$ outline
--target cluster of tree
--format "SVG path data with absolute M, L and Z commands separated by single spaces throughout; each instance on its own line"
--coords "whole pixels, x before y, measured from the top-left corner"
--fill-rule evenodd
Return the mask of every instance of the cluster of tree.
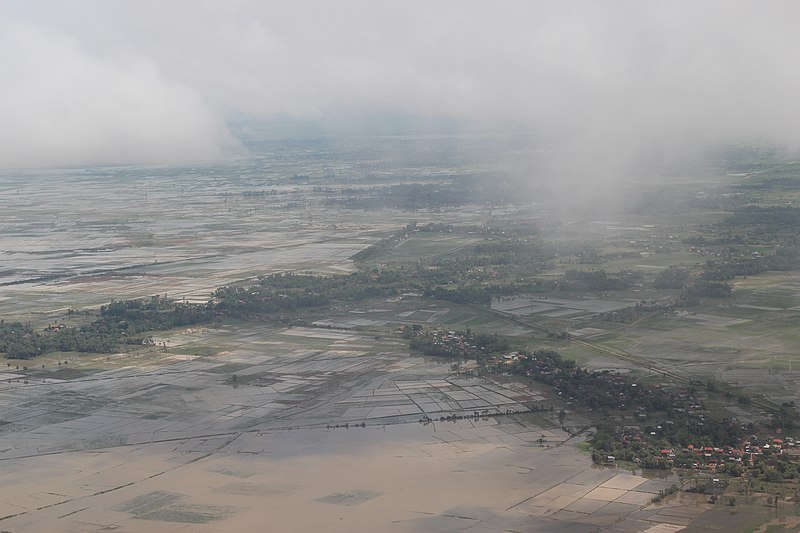
M 642 279 L 642 274 L 638 272 L 625 270 L 611 275 L 602 269 L 589 271 L 569 270 L 565 273 L 564 280 L 559 283 L 560 290 L 567 291 L 597 291 L 624 290 L 629 288 Z
M 489 356 L 507 351 L 511 348 L 509 342 L 498 335 L 474 334 L 471 330 L 450 332 L 437 329 L 427 330 L 416 326 L 408 330 L 409 334 L 404 336 L 410 339 L 408 347 L 425 355 L 453 358 L 468 359 L 475 359 L 482 363 Z
M 134 300 L 127 302 L 114 302 L 102 308 L 100 319 L 88 326 L 44 334 L 19 327 L 4 332 L 1 345 L 11 357 L 29 357 L 52 350 L 112 351 L 122 344 L 139 342 L 150 332 L 204 322 L 220 317 L 246 318 L 327 306 L 336 301 L 352 301 L 393 296 L 413 292 L 432 298 L 463 304 L 489 304 L 494 297 L 525 293 L 541 293 L 558 290 L 600 291 L 625 289 L 640 281 L 641 273 L 626 271 L 609 273 L 602 269 L 589 271 L 569 270 L 561 280 L 536 278 L 540 271 L 552 268 L 556 258 L 565 256 L 590 257 L 595 255 L 590 244 L 571 243 L 553 244 L 544 242 L 536 236 L 535 228 L 523 227 L 486 229 L 492 238 L 460 250 L 458 257 L 445 255 L 411 264 L 389 264 L 343 276 L 323 276 L 288 274 L 264 276 L 252 283 L 222 287 L 215 292 L 213 301 L 202 305 L 183 304 L 165 300 Z M 730 287 L 723 278 L 721 263 L 710 263 L 704 274 L 692 279 L 684 269 L 670 268 L 658 275 L 656 286 L 673 288 L 683 283 L 682 303 L 690 303 L 702 297 L 724 297 L 730 294 Z M 460 227 L 438 224 L 419 225 L 413 223 L 358 255 L 357 259 L 376 259 L 398 240 L 413 232 L 473 231 L 476 227 Z M 800 246 L 785 246 L 772 256 L 751 259 L 764 267 L 794 268 L 800 260 Z M 438 184 L 404 184 L 395 192 L 422 194 Z M 641 310 L 636 308 L 615 318 L 625 321 Z M 742 264 L 752 265 L 748 257 L 748 262 L 728 262 L 740 274 Z M 467 189 L 477 185 L 467 180 L 462 183 Z
M 12 358 L 28 358 L 51 351 L 114 352 L 125 343 L 140 343 L 149 332 L 207 322 L 219 317 L 246 318 L 330 305 L 334 301 L 353 301 L 398 295 L 409 291 L 452 302 L 489 304 L 494 293 L 491 286 L 486 284 L 491 278 L 490 274 L 453 261 L 431 266 L 420 263 L 358 272 L 343 276 L 324 276 L 293 274 L 279 274 L 261 277 L 253 284 L 224 286 L 215 291 L 213 300 L 205 304 L 189 304 L 156 297 L 150 299 L 117 301 L 101 307 L 100 318 L 90 325 L 51 332 L 38 332 L 29 327 L 17 326 L 0 330 L 0 350 Z
M 641 467 L 653 469 L 670 469 L 671 465 L 669 459 L 661 454 L 659 447 L 646 441 L 636 442 L 629 444 L 622 441 L 617 427 L 612 424 L 606 423 L 597 425 L 596 431 L 591 440 L 593 461 L 598 464 L 606 464 L 608 456 L 613 457 L 615 461 L 635 462 L 641 462 Z
M 681 448 L 689 444 L 714 447 L 732 446 L 736 445 L 744 434 L 744 428 L 733 419 L 727 418 L 714 418 L 698 413 L 668 409 L 666 413 L 669 423 L 664 420 L 657 424 L 649 424 L 643 427 L 643 431 L 648 441 L 662 448 Z
M 725 249 L 719 252 L 720 258 L 707 261 L 702 271 L 695 276 L 686 268 L 672 266 L 660 272 L 654 280 L 654 287 L 661 289 L 683 289 L 679 299 L 679 305 L 696 305 L 700 298 L 726 298 L 732 294 L 732 287 L 728 282 L 739 276 L 755 275 L 767 271 L 793 271 L 800 268 L 800 244 L 779 246 L 773 254 L 763 256 L 743 253 L 733 249 Z
M 535 278 L 528 280 L 523 279 L 494 281 L 491 285 L 491 293 L 497 297 L 536 293 L 550 293 L 558 287 L 558 282 L 554 280 L 539 279 Z
M 723 261 L 708 261 L 705 268 L 699 275 L 700 279 L 712 281 L 722 281 L 731 280 L 738 276 L 745 276 L 754 275 L 766 271 L 768 262 L 763 258 L 756 258 L 733 258 Z
M 737 276 L 745 276 L 758 274 L 767 271 L 793 271 L 800 268 L 800 246 L 795 244 L 778 247 L 773 255 L 743 257 L 732 254 L 724 258 L 707 262 L 703 271 L 700 275 L 701 279 L 720 281 L 733 279 Z
M 478 226 L 473 225 L 465 226 L 458 226 L 440 223 L 430 223 L 419 225 L 415 222 L 412 222 L 406 225 L 403 232 L 406 236 L 413 232 L 430 233 L 453 233 L 460 234 L 479 233 L 484 230 Z
M 798 428 L 798 414 L 795 407 L 794 402 L 788 402 L 781 405 L 777 411 L 773 413 L 771 423 L 773 428 L 782 430 L 783 431 L 793 431 Z
M 695 246 L 775 244 L 792 243 L 796 238 L 797 232 L 800 227 L 800 208 L 783 206 L 775 206 L 740 205 L 730 206 L 734 211 L 719 225 L 717 234 L 713 237 L 705 236 L 694 236 L 686 239 L 684 243 Z
M 633 437 L 612 424 L 599 424 L 596 434 L 592 438 L 592 456 L 595 463 L 602 464 L 612 455 L 616 460 L 636 463 L 645 468 L 656 469 L 693 468 L 710 461 L 724 465 L 722 470 L 734 475 L 741 475 L 743 468 L 740 463 L 727 462 L 725 454 L 721 451 L 716 451 L 708 457 L 686 448 L 686 443 L 703 442 L 702 447 L 710 447 L 717 450 L 723 450 L 720 438 L 732 443 L 738 442 L 741 438 L 739 426 L 726 420 L 713 421 L 714 431 L 705 432 L 700 425 L 695 431 L 684 431 L 671 435 L 658 434 L 654 436 L 647 431 Z
M 751 270 L 738 269 L 733 265 L 742 264 L 733 262 L 727 263 L 723 267 L 721 262 L 709 262 L 705 270 L 692 277 L 690 270 L 686 268 L 672 266 L 660 272 L 654 280 L 654 287 L 660 289 L 682 289 L 678 297 L 677 304 L 684 307 L 698 305 L 701 298 L 726 298 L 732 295 L 732 287 L 727 281 L 739 274 L 753 274 L 758 272 Z
M 101 306 L 100 311 L 101 318 L 93 323 L 94 327 L 120 330 L 128 335 L 135 335 L 145 332 L 171 329 L 195 324 L 208 322 L 215 317 L 215 305 L 210 302 L 203 304 L 192 304 L 173 300 L 166 297 L 154 296 L 148 299 L 138 299 L 113 301 L 107 305 Z
M 456 303 L 488 304 L 493 297 L 525 293 L 541 293 L 555 290 L 570 291 L 597 291 L 626 289 L 642 280 L 642 273 L 631 271 L 609 273 L 604 270 L 583 271 L 569 270 L 561 280 L 537 278 L 539 273 L 553 268 L 557 257 L 567 255 L 579 257 L 592 257 L 596 254 L 589 244 L 554 244 L 544 242 L 535 235 L 535 228 L 526 227 L 517 228 L 496 228 L 488 230 L 494 239 L 477 243 L 459 251 L 458 257 L 443 255 L 414 265 L 396 266 L 384 266 L 377 275 L 382 278 L 387 271 L 400 272 L 408 278 L 407 287 L 421 292 L 426 296 Z M 380 258 L 387 250 L 409 234 L 418 231 L 462 231 L 471 228 L 429 224 L 422 226 L 411 223 L 398 233 L 380 241 L 353 257 L 358 260 L 375 260 Z
M 438 258 L 432 261 L 400 265 L 387 265 L 369 270 L 363 270 L 344 276 L 322 276 L 291 274 L 278 274 L 259 278 L 256 283 L 249 286 L 229 286 L 218 289 L 214 294 L 219 312 L 237 317 L 245 317 L 295 309 L 328 305 L 333 301 L 355 301 L 371 298 L 392 296 L 408 292 L 417 292 L 429 297 L 455 303 L 474 304 L 489 304 L 493 296 L 546 290 L 555 286 L 554 282 L 516 277 L 512 282 L 492 263 L 493 244 L 488 250 L 481 245 L 475 245 L 458 258 Z M 526 250 L 515 255 L 517 264 L 525 276 L 531 276 L 542 261 L 542 251 L 534 245 L 523 243 L 497 244 L 506 250 Z M 395 236 L 379 243 L 376 248 L 355 257 L 368 260 L 380 254 L 380 248 L 390 246 Z
M 698 276 L 690 277 L 687 272 L 685 278 L 683 273 L 678 273 L 680 269 L 674 269 L 671 266 L 669 270 L 674 270 L 663 277 L 657 277 L 655 281 L 655 287 L 663 289 L 682 289 L 678 295 L 675 304 L 681 307 L 689 307 L 699 305 L 701 298 L 725 298 L 730 297 L 733 291 L 732 285 L 726 282 L 709 279 L 701 274 Z M 672 305 L 667 305 L 665 309 L 670 310 Z
M 726 298 L 731 296 L 732 292 L 732 287 L 729 283 L 712 281 L 703 279 L 699 279 L 686 287 L 680 296 L 683 302 L 694 301 L 700 298 Z
M 800 229 L 800 208 L 780 206 L 746 206 L 735 211 L 723 222 L 724 226 L 748 228 L 748 230 L 761 230 L 767 232 L 783 233 L 787 231 Z
M 689 281 L 690 277 L 690 270 L 686 268 L 671 266 L 657 273 L 654 282 L 654 287 L 658 289 L 683 289 Z
M 648 301 L 640 301 L 633 305 L 622 309 L 606 312 L 599 315 L 601 319 L 611 322 L 626 323 L 632 322 L 647 315 L 655 313 L 669 313 L 673 311 L 673 306 L 669 301 L 665 302 L 661 302 L 654 300 Z
M 699 462 L 710 461 L 725 464 L 727 459 L 724 453 L 740 443 L 743 436 L 757 430 L 752 424 L 744 426 L 729 418 L 715 418 L 708 415 L 695 395 L 697 389 L 690 387 L 685 391 L 675 391 L 659 387 L 649 387 L 635 382 L 625 376 L 605 371 L 588 371 L 552 350 L 539 350 L 532 352 L 522 352 L 510 365 L 505 361 L 496 362 L 496 370 L 524 376 L 551 386 L 565 398 L 602 413 L 612 409 L 636 414 L 641 418 L 650 422 L 643 426 L 623 426 L 609 421 L 601 423 L 592 439 L 593 459 L 602 465 L 610 455 L 622 461 L 634 461 L 646 468 L 694 467 Z M 793 405 L 786 405 L 773 416 L 773 425 L 785 431 L 795 427 L 798 416 Z M 714 450 L 710 458 L 686 448 L 689 444 Z M 796 473 L 796 461 L 792 460 L 793 468 L 766 463 L 776 468 Z
M 148 299 L 116 301 L 101 307 L 100 317 L 91 323 L 83 326 L 40 331 L 36 330 L 29 324 L 0 322 L 0 352 L 4 352 L 9 359 L 28 359 L 48 352 L 80 352 L 111 353 L 120 350 L 123 345 L 139 345 L 148 341 L 150 332 L 210 322 L 216 317 L 213 304 L 198 305 L 179 302 L 156 296 Z
M 798 465 L 797 456 L 772 453 L 765 453 L 757 457 L 754 466 L 749 470 L 752 476 L 771 483 L 780 483 L 789 480 L 795 480 L 800 478 L 800 465 Z
M 225 315 L 240 318 L 266 315 L 272 313 L 329 305 L 333 301 L 357 301 L 369 298 L 393 296 L 409 290 L 423 291 L 430 285 L 448 282 L 447 275 L 434 269 L 427 269 L 415 266 L 369 271 L 361 271 L 342 276 L 323 276 L 299 274 L 278 274 L 260 277 L 254 284 L 247 286 L 228 286 L 219 288 L 214 294 L 216 302 L 215 309 Z
M 473 266 L 494 266 L 499 268 L 517 266 L 528 269 L 529 275 L 538 273 L 547 263 L 556 257 L 556 248 L 537 239 L 511 238 L 506 239 L 477 243 L 470 248 L 468 256 L 464 258 Z
M 466 304 L 490 304 L 492 299 L 492 294 L 489 290 L 479 287 L 467 285 L 460 285 L 453 288 L 448 288 L 440 286 L 425 288 L 424 296 L 455 303 Z
M 538 350 L 531 353 L 523 352 L 509 365 L 504 366 L 503 371 L 527 377 L 551 386 L 571 400 L 577 401 L 592 409 L 599 408 L 629 409 L 635 406 L 651 411 L 668 409 L 674 403 L 674 398 L 666 394 L 656 393 L 645 387 L 641 387 L 619 375 L 606 371 L 591 371 L 581 368 L 572 360 L 566 359 L 554 350 Z

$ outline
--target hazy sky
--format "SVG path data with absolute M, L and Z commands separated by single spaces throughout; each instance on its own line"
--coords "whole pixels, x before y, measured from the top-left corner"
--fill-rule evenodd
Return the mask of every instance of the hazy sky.
M 0 1 L 0 166 L 187 161 L 218 157 L 236 144 L 225 123 L 235 116 L 319 118 L 392 114 L 454 118 L 497 129 L 525 128 L 549 133 L 590 155 L 616 149 L 626 153 L 642 142 L 688 143 L 763 140 L 793 147 L 800 143 L 800 30 L 800 3 L 769 1 L 501 1 L 310 1 L 45 1 Z

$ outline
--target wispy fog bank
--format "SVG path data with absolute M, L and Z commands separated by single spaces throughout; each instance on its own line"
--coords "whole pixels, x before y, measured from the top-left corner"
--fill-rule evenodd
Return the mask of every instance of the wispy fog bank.
M 310 121 L 326 117 L 405 115 L 453 119 L 492 129 L 525 129 L 550 136 L 578 161 L 621 165 L 644 145 L 662 144 L 677 152 L 694 143 L 764 141 L 794 148 L 800 143 L 800 71 L 793 65 L 800 52 L 796 23 L 800 18 L 800 5 L 794 2 L 690 1 L 425 2 L 319 1 L 294 2 L 100 1 L 36 3 L 0 2 L 0 166 L 181 161 L 216 158 L 234 144 L 225 124 L 232 117 L 291 117 Z

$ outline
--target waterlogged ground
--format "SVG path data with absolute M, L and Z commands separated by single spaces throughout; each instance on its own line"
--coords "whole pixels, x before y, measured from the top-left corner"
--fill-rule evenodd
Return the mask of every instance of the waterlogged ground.
M 92 309 L 113 299 L 132 298 L 165 293 L 174 298 L 206 301 L 217 287 L 257 275 L 292 269 L 342 274 L 352 270 L 351 256 L 380 239 L 385 231 L 396 231 L 412 221 L 431 221 L 431 214 L 393 209 L 345 209 L 335 202 L 335 188 L 377 186 L 363 182 L 368 175 L 380 185 L 421 180 L 430 181 L 457 170 L 418 164 L 396 168 L 379 149 L 356 157 L 348 146 L 313 154 L 310 146 L 287 144 L 272 148 L 281 151 L 241 160 L 191 167 L 126 167 L 13 171 L 0 171 L 0 317 L 56 316 L 68 309 Z M 469 243 L 444 238 L 420 248 L 410 246 L 397 253 L 406 258 L 423 258 Z M 482 215 L 469 209 L 435 216 L 437 222 L 479 225 Z M 467 172 L 469 167 L 459 163 L 459 171 Z
M 705 513 L 708 506 L 650 502 L 675 480 L 649 479 L 613 468 L 597 468 L 578 446 L 584 436 L 570 437 L 587 424 L 580 416 L 569 414 L 564 432 L 551 412 L 522 413 L 531 406 L 549 404 L 542 390 L 515 382 L 491 382 L 450 373 L 450 364 L 410 356 L 397 341 L 326 329 L 231 326 L 220 330 L 195 330 L 163 340 L 175 346 L 167 353 L 70 360 L 68 371 L 57 366 L 17 375 L 11 367 L 0 382 L 0 400 L 6 407 L 0 432 L 0 529 L 14 532 L 65 531 L 397 531 L 678 531 Z M 186 355 L 203 349 L 215 351 L 215 355 Z
M 494 302 L 494 310 L 409 297 L 326 310 L 309 329 L 255 323 L 196 328 L 157 336 L 157 346 L 117 355 L 50 354 L 29 362 L 6 362 L 0 376 L 0 531 L 279 531 L 662 532 L 739 531 L 768 521 L 764 508 L 726 510 L 685 494 L 654 504 L 651 499 L 677 479 L 650 479 L 619 469 L 595 467 L 580 447 L 589 421 L 570 411 L 563 425 L 548 408 L 547 391 L 512 381 L 490 382 L 454 373 L 450 363 L 413 357 L 392 330 L 401 324 L 444 325 L 455 330 L 469 326 L 531 341 L 537 325 L 570 332 L 576 342 L 539 340 L 592 368 L 632 371 L 662 367 L 700 380 L 712 376 L 783 401 L 797 400 L 797 327 L 800 284 L 794 274 L 766 274 L 738 280 L 733 298 L 678 315 L 654 316 L 630 325 L 605 322 L 599 316 L 663 294 L 649 290 L 543 299 L 522 295 Z M 260 158 L 209 167 L 84 169 L 33 171 L 2 176 L 0 191 L 0 317 L 34 322 L 38 327 L 62 320 L 73 326 L 92 318 L 66 310 L 91 310 L 112 300 L 160 295 L 205 302 L 216 287 L 274 271 L 350 272 L 352 255 L 412 221 L 481 226 L 487 214 L 472 208 L 436 211 L 361 210 L 332 207 L 325 186 L 366 187 L 365 175 L 381 183 L 407 183 L 476 170 L 456 157 L 444 164 L 439 150 L 428 165 L 385 163 L 385 154 L 320 152 L 310 157 L 303 145 Z M 685 217 L 669 222 L 662 214 L 593 224 L 588 229 L 599 239 L 617 239 L 628 254 L 604 268 L 662 269 L 671 264 L 704 261 L 687 252 L 638 253 L 645 236 L 682 235 Z M 411 261 L 451 253 L 474 241 L 474 235 L 434 234 L 404 241 L 387 252 L 386 261 Z M 533 208 L 493 213 L 526 224 L 547 217 Z M 585 236 L 586 223 L 565 227 Z M 545 412 L 522 413 L 535 405 Z
M 642 531 L 661 523 L 676 522 L 648 503 L 654 494 L 666 484 L 617 471 L 592 468 L 586 455 L 578 454 L 572 446 L 542 448 L 528 444 L 503 442 L 516 430 L 525 433 L 541 429 L 523 424 L 469 423 L 462 422 L 428 426 L 394 426 L 338 430 L 320 429 L 264 432 L 245 436 L 181 440 L 84 452 L 74 452 L 16 461 L 4 470 L 4 491 L 2 528 L 14 531 L 297 531 L 381 531 L 414 532 L 439 531 L 590 531 L 624 522 L 626 530 Z M 30 479 L 46 476 L 51 479 L 46 488 Z M 545 431 L 553 443 L 564 435 Z

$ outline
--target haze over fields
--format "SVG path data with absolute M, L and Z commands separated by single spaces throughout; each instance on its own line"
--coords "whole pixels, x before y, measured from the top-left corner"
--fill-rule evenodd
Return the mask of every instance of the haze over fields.
M 618 167 L 646 145 L 675 154 L 691 144 L 764 141 L 795 148 L 800 138 L 800 110 L 795 97 L 800 91 L 800 72 L 792 65 L 800 50 L 795 24 L 800 8 L 795 2 L 708 1 L 704 2 L 504 2 L 500 5 L 480 2 L 326 2 L 60 1 L 41 3 L 0 1 L 0 64 L 4 72 L 0 90 L 0 167 L 183 162 L 221 158 L 242 150 L 230 124 L 253 120 L 313 129 L 316 133 L 374 131 L 392 118 L 417 129 L 448 124 L 451 129 L 529 130 L 547 137 L 569 153 L 578 170 L 588 163 Z
M 0 531 L 200 531 L 359 532 L 706 533 L 711 530 L 775 533 L 800 527 L 800 83 L 797 3 L 726 1 L 297 1 L 88 1 L 0 2 Z

